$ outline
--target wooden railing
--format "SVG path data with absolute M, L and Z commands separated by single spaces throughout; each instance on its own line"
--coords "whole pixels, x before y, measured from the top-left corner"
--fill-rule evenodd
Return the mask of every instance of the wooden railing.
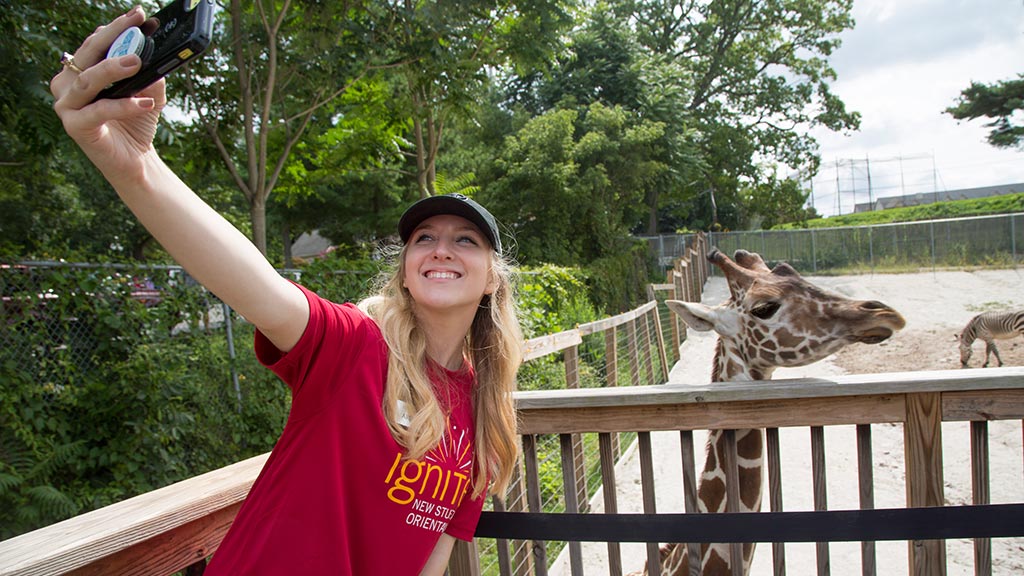
M 859 455 L 869 468 L 859 470 L 861 495 L 872 495 L 870 430 L 873 424 L 902 424 L 905 438 L 907 507 L 944 505 L 944 469 L 953 466 L 970 466 L 976 482 L 974 504 L 988 504 L 987 421 L 1024 418 L 1024 367 L 847 376 L 826 380 L 781 380 L 758 384 L 723 383 L 695 387 L 683 383 L 649 386 L 517 393 L 524 447 L 523 484 L 527 494 L 525 510 L 540 510 L 535 444 L 539 435 L 558 434 L 566 454 L 571 453 L 571 435 L 595 433 L 600 437 L 602 477 L 606 487 L 615 485 L 611 439 L 617 432 L 638 432 L 644 502 L 653 502 L 654 487 L 650 467 L 654 458 L 674 458 L 690 463 L 678 483 L 692 500 L 694 488 L 692 432 L 705 429 L 767 428 L 769 494 L 780 493 L 778 428 L 796 426 L 816 428 L 847 424 L 857 425 Z M 214 551 L 264 460 L 257 457 L 0 543 L 0 574 L 168 574 L 187 568 Z M 542 543 L 513 541 L 498 543 L 499 573 L 546 574 Z M 942 456 L 942 422 L 971 421 L 973 462 L 947 462 L 944 468 Z M 912 574 L 945 574 L 943 540 L 913 542 L 909 547 Z M 451 563 L 453 576 L 479 573 L 478 545 L 459 545 Z M 680 431 L 682 454 L 669 455 L 651 453 L 650 432 L 663 430 Z M 991 574 L 990 543 L 977 541 L 976 574 Z M 575 467 L 566 455 L 563 472 L 566 486 L 576 486 Z M 568 512 L 582 510 L 576 489 L 564 492 Z M 823 435 L 812 434 L 816 467 L 824 457 Z M 604 490 L 606 512 L 616 511 L 615 490 Z M 570 556 L 579 562 L 579 543 L 569 542 Z M 517 544 L 528 554 L 516 562 Z M 766 506 L 777 512 L 782 507 L 773 500 Z
M 944 506 L 944 469 L 969 465 L 974 482 L 973 504 L 989 505 L 988 450 L 987 421 L 1024 418 L 1024 367 L 968 371 L 961 370 L 844 376 L 833 379 L 784 380 L 752 383 L 715 383 L 701 387 L 678 383 L 649 387 L 519 393 L 517 398 L 524 449 L 524 479 L 528 505 L 522 511 L 541 512 L 535 505 L 539 491 L 535 446 L 540 435 L 557 434 L 566 448 L 568 436 L 593 433 L 599 437 L 603 485 L 615 486 L 615 455 L 610 451 L 611 440 L 618 432 L 637 432 L 645 513 L 655 513 L 652 462 L 668 458 L 684 463 L 682 475 L 667 490 L 684 491 L 687 513 L 695 512 L 694 430 L 767 428 L 767 471 L 769 500 L 764 508 L 782 512 L 779 427 L 806 427 L 810 428 L 815 510 L 825 510 L 824 485 L 824 426 L 856 425 L 860 501 L 862 509 L 874 508 L 871 433 L 872 425 L 900 424 L 904 431 L 906 508 Z M 541 542 L 499 541 L 498 550 L 502 574 L 547 574 Z M 944 540 L 920 540 L 909 543 L 910 573 L 921 576 L 946 574 Z M 942 462 L 942 423 L 971 422 L 972 462 Z M 652 453 L 651 432 L 680 431 L 680 454 Z M 991 544 L 983 537 L 975 542 L 975 574 L 991 574 Z M 863 543 L 863 574 L 875 574 L 873 541 Z M 580 542 L 568 542 L 572 574 L 582 574 Z M 622 574 L 617 543 L 607 544 L 611 574 Z M 531 564 L 516 566 L 514 558 L 520 544 L 535 552 Z M 772 547 L 776 574 L 784 573 L 784 549 L 780 542 Z M 828 545 L 818 545 L 818 574 L 828 574 Z M 616 490 L 603 490 L 605 512 L 613 513 L 617 509 Z M 473 546 L 462 546 L 458 552 L 464 556 L 456 565 L 472 564 L 478 553 Z M 579 499 L 569 490 L 564 495 L 567 512 L 583 512 Z M 563 466 L 564 485 L 575 485 L 575 466 Z M 733 470 L 725 469 L 733 491 L 738 475 L 733 456 Z M 1024 536 L 1024 518 L 1016 519 L 1017 535 Z M 648 559 L 657 558 L 657 545 L 648 546 Z M 810 567 L 797 567 L 795 574 L 809 574 Z M 453 571 L 453 576 L 477 573 L 472 571 Z M 601 524 L 601 514 L 593 514 L 593 523 Z M 733 436 L 730 453 L 737 453 Z
M 676 263 L 665 284 L 651 286 L 652 301 L 633 311 L 526 343 L 527 359 L 561 355 L 567 389 L 516 393 L 525 458 L 509 497 L 496 501 L 480 525 L 488 531 L 503 511 L 545 512 L 537 447 L 542 438 L 557 438 L 561 453 L 561 499 L 563 512 L 587 513 L 592 490 L 579 474 L 588 466 L 579 447 L 581 436 L 597 437 L 600 481 L 606 488 L 616 486 L 616 464 L 620 459 L 619 438 L 636 438 L 644 512 L 655 522 L 655 486 L 653 462 L 670 458 L 684 463 L 680 477 L 667 489 L 684 492 L 686 514 L 694 513 L 696 497 L 694 432 L 712 429 L 766 428 L 768 499 L 764 507 L 772 513 L 783 511 L 779 428 L 809 427 L 815 510 L 824 510 L 824 428 L 848 424 L 856 427 L 860 509 L 874 508 L 871 432 L 874 426 L 897 424 L 904 430 L 906 507 L 944 507 L 945 472 L 952 467 L 970 466 L 974 505 L 989 506 L 990 494 L 987 427 L 990 420 L 1024 420 L 1024 368 L 842 376 L 834 379 L 797 380 L 693 386 L 690 382 L 657 383 L 650 379 L 667 371 L 667 354 L 653 294 L 663 292 L 673 298 L 697 301 L 708 271 L 701 246 Z M 266 454 L 1 542 L 0 576 L 33 574 L 171 574 L 181 570 L 198 574 L 219 544 L 265 460 Z M 451 576 L 481 574 L 481 558 L 488 558 L 486 574 L 547 574 L 547 543 L 526 538 L 509 540 L 480 537 L 472 543 L 459 543 L 450 565 Z M 581 343 L 604 333 L 605 388 L 578 388 Z M 944 540 L 916 540 L 908 544 L 910 574 L 945 574 Z M 942 461 L 942 423 L 970 422 L 971 462 Z M 991 541 L 979 537 L 975 542 L 975 574 L 991 574 L 993 563 Z M 678 432 L 678 453 L 657 453 L 651 434 L 665 431 Z M 622 556 L 617 542 L 608 542 L 605 551 L 610 574 L 622 573 Z M 565 542 L 572 574 L 582 574 L 582 543 Z M 862 574 L 876 574 L 874 543 L 863 541 Z M 785 546 L 778 542 L 771 546 L 775 574 L 785 573 Z M 620 507 L 615 490 L 603 490 L 603 514 L 615 514 Z M 817 545 L 817 573 L 828 574 L 829 545 Z M 618 385 L 623 366 L 629 366 L 628 386 Z M 587 521 L 600 526 L 602 513 L 590 513 Z M 736 468 L 729 468 L 730 490 L 735 490 Z M 686 331 L 673 329 L 673 349 Z M 656 555 L 656 542 L 646 548 L 649 560 Z M 808 567 L 799 566 L 795 573 L 808 573 Z
M 30 574 L 169 574 L 185 569 L 200 573 L 207 557 L 215 551 L 267 456 L 263 455 L 10 539 L 0 542 L 0 576 Z M 634 310 L 586 324 L 565 332 L 531 339 L 523 345 L 526 361 L 559 354 L 565 369 L 565 387 L 572 390 L 581 387 L 579 347 L 586 339 L 603 338 L 602 386 L 658 384 L 666 379 L 670 367 L 663 338 L 657 302 L 653 300 Z M 583 467 L 584 451 L 577 442 L 575 462 Z M 586 486 L 579 485 L 579 497 L 586 500 Z
M 124 575 L 163 575 L 205 564 L 205 559 L 218 547 L 268 455 L 261 455 L 43 528 L 0 542 L 0 575 L 31 575 L 35 576 L 73 574 L 77 576 Z

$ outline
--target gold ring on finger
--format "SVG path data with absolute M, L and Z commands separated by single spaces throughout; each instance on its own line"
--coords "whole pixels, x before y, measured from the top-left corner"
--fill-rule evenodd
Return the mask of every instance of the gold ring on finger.
M 61 63 L 65 69 L 69 69 L 80 74 L 84 71 L 74 62 L 74 57 L 71 53 L 64 52 L 61 59 Z

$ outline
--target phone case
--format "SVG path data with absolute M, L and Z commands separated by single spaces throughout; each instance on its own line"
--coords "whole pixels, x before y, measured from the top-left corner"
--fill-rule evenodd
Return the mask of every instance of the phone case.
M 107 98 L 120 98 L 132 96 L 197 56 L 207 48 L 212 39 L 214 0 L 176 0 L 152 16 L 142 27 L 147 30 L 155 25 L 153 32 L 147 32 L 147 42 L 152 44 L 143 55 L 143 65 L 139 72 L 133 76 L 116 82 L 99 93 L 96 99 Z

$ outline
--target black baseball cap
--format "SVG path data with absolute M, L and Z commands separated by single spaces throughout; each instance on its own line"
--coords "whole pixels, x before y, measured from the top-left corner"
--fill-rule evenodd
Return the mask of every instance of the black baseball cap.
M 457 193 L 432 196 L 420 200 L 409 207 L 400 218 L 398 226 L 399 233 L 403 244 L 407 242 L 412 233 L 420 223 L 429 218 L 438 215 L 454 215 L 462 217 L 475 224 L 487 238 L 496 252 L 501 253 L 501 243 L 496 221 L 493 215 L 481 205 L 465 195 Z

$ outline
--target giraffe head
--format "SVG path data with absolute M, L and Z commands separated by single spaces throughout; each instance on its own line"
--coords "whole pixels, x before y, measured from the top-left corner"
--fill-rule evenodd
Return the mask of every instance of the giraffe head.
M 823 358 L 854 342 L 874 344 L 884 341 L 906 324 L 904 318 L 893 309 L 877 301 L 854 300 L 822 289 L 806 281 L 789 264 L 781 263 L 770 270 L 758 254 L 738 250 L 732 259 L 713 248 L 707 258 L 723 271 L 732 297 L 720 306 L 711 307 L 696 303 L 667 301 L 667 305 L 692 328 L 699 331 L 715 330 L 720 336 L 720 354 L 727 356 L 716 368 L 715 380 L 749 379 L 768 379 L 774 368 L 805 365 Z

